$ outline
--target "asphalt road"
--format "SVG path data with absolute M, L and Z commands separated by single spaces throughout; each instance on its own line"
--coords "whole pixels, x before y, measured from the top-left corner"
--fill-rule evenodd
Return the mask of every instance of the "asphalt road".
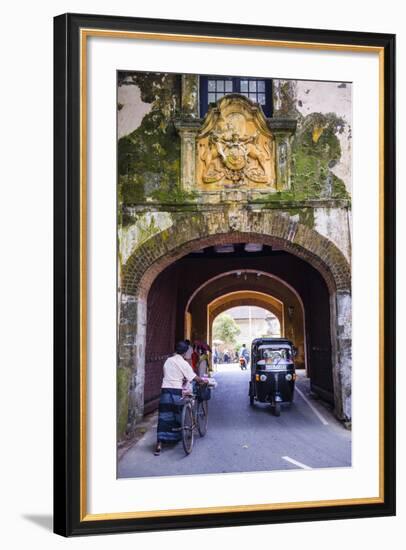
M 172 447 L 164 447 L 160 456 L 154 456 L 153 451 L 156 440 L 156 421 L 135 445 L 126 452 L 119 462 L 117 474 L 119 478 L 162 476 L 195 474 L 282 470 L 302 468 L 309 469 L 351 466 L 351 432 L 345 429 L 334 417 L 328 407 L 310 397 L 308 383 L 303 375 L 298 377 L 294 401 L 290 406 L 283 406 L 280 418 L 271 414 L 269 405 L 263 404 L 249 405 L 248 393 L 249 371 L 241 371 L 238 366 L 223 365 L 215 375 L 218 384 L 209 403 L 209 418 L 207 434 L 202 438 L 196 434 L 194 448 L 189 456 L 185 455 L 181 442 Z

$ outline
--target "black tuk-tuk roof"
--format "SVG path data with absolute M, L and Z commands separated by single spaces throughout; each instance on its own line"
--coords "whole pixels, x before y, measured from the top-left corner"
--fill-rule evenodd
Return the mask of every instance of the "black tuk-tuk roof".
M 273 345 L 284 344 L 293 347 L 293 342 L 288 339 L 284 338 L 257 338 L 252 341 L 252 347 L 256 346 L 265 345 Z

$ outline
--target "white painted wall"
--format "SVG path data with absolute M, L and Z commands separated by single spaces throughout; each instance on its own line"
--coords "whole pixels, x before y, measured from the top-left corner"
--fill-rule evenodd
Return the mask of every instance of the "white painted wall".
M 331 240 L 341 251 L 349 262 L 351 263 L 351 236 L 350 229 L 351 217 L 350 212 L 345 209 L 329 208 L 314 208 L 314 218 L 315 222 L 314 229 L 324 236 Z
M 139 127 L 144 116 L 149 113 L 152 107 L 152 104 L 143 102 L 141 98 L 141 93 L 139 87 L 136 85 L 125 85 L 125 84 L 118 87 L 117 96 L 118 104 L 122 105 L 122 107 L 118 112 L 117 126 L 119 139 L 131 133 Z

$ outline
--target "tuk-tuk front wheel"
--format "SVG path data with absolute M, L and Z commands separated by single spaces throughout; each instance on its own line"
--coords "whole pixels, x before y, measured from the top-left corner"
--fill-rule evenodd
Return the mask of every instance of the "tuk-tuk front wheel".
M 251 380 L 249 383 L 249 401 L 251 406 L 255 405 L 254 404 L 254 396 L 253 387 L 253 383 Z
M 273 406 L 273 412 L 274 416 L 279 417 L 280 415 L 281 410 L 281 406 L 279 402 L 275 402 Z

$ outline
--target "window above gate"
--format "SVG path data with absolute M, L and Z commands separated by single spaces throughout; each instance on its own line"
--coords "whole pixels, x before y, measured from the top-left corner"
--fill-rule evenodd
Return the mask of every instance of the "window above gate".
M 203 118 L 207 112 L 209 104 L 216 102 L 227 94 L 236 93 L 243 95 L 261 106 L 266 117 L 272 117 L 272 80 L 268 79 L 251 77 L 236 77 L 220 76 L 200 76 L 200 116 Z

